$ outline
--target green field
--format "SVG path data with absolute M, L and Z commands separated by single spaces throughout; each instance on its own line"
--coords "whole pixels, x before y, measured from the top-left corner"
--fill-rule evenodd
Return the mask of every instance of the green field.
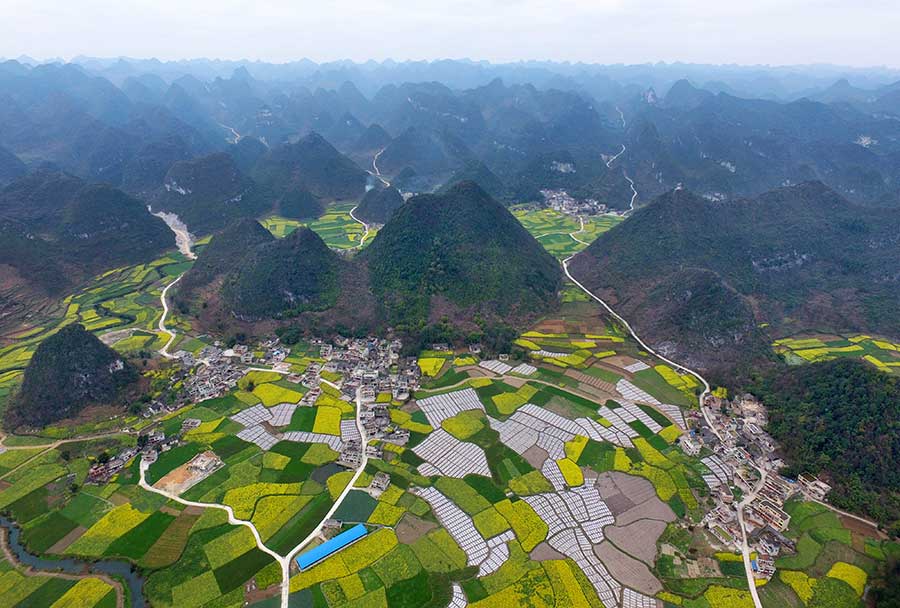
M 353 208 L 354 204 L 333 204 L 328 209 L 325 214 L 313 221 L 306 222 L 275 216 L 266 217 L 260 222 L 275 236 L 281 238 L 290 234 L 300 226 L 307 226 L 318 234 L 329 247 L 340 249 L 350 249 L 359 247 L 360 241 L 364 233 L 364 227 L 350 216 L 350 212 Z M 365 245 L 375 236 L 375 231 L 370 230 Z
M 798 336 L 776 340 L 772 345 L 775 352 L 782 356 L 789 365 L 798 365 L 841 358 L 854 358 L 861 359 L 888 373 L 900 374 L 900 344 L 886 339 L 863 335 L 842 337 L 828 336 Z
M 617 215 L 605 215 L 586 218 L 582 229 L 579 221 L 575 218 L 550 209 L 535 210 L 527 207 L 512 207 L 512 211 L 515 216 L 530 233 L 552 254 L 561 259 L 573 255 L 587 246 L 579 242 L 590 243 L 603 233 L 607 231 L 622 221 L 622 217 Z

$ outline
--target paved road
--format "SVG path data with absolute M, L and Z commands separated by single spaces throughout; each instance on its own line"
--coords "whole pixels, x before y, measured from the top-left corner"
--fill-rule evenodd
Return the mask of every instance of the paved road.
M 365 451 L 365 439 L 362 442 L 362 458 L 360 464 L 348 484 L 337 498 L 332 506 L 314 530 L 302 541 L 289 552 L 288 556 L 288 561 L 317 536 L 319 535 L 326 520 L 332 518 L 342 502 L 353 488 L 355 484 L 363 472 L 368 462 L 368 457 Z M 356 404 L 356 416 L 355 420 L 357 428 L 361 438 L 367 437 L 361 421 L 362 401 L 357 395 Z M 286 598 L 282 597 L 282 608 L 287 608 Z
M 385 148 L 383 148 L 374 155 L 372 163 L 373 171 L 370 171 L 370 173 L 379 179 L 386 187 L 390 187 L 390 182 L 385 179 L 382 175 L 377 165 L 377 161 L 381 154 L 384 152 Z
M 232 127 L 221 123 L 217 123 L 222 127 L 232 132 L 233 137 L 230 141 L 227 137 L 226 140 L 230 143 L 234 144 L 238 143 L 243 136 Z
M 627 171 L 623 168 L 622 170 L 623 176 L 629 183 L 632 194 L 630 201 L 629 208 L 626 214 L 630 213 L 634 211 L 634 204 L 638 196 L 634 181 L 628 176 Z M 621 144 L 622 148 L 618 153 L 609 159 L 606 163 L 607 168 L 611 168 L 612 163 L 618 159 L 626 150 L 626 145 Z M 624 126 L 624 116 L 623 119 L 623 128 Z
M 574 235 L 584 232 L 584 222 L 582 216 L 578 216 L 580 226 L 579 230 L 569 233 L 570 237 L 577 242 L 586 246 L 590 245 L 590 243 L 583 241 Z
M 154 487 L 147 482 L 145 474 L 150 465 L 142 459 L 139 466 L 140 474 L 139 486 L 148 491 L 161 495 L 169 499 L 185 505 L 203 508 L 217 508 L 227 512 L 229 524 L 246 526 L 253 535 L 260 550 L 273 557 L 282 567 L 283 576 L 289 570 L 289 560 L 270 549 L 264 544 L 256 527 L 251 522 L 236 518 L 233 510 L 230 506 L 217 503 L 205 503 L 185 500 L 173 493 Z M 282 584 L 282 607 L 287 608 L 286 593 L 285 586 L 290 586 L 285 575 Z
M 352 219 L 364 227 L 364 232 L 360 239 L 359 244 L 350 249 L 361 249 L 364 245 L 367 238 L 370 232 L 369 225 L 356 217 L 354 213 L 358 207 L 357 205 L 350 210 L 349 214 Z
M 185 505 L 203 508 L 217 508 L 227 512 L 229 524 L 245 526 L 251 531 L 260 550 L 266 553 L 278 562 L 282 570 L 281 597 L 281 608 L 288 608 L 290 591 L 290 566 L 292 558 L 321 533 L 326 520 L 332 517 L 355 484 L 363 472 L 368 462 L 368 458 L 363 448 L 362 458 L 359 466 L 345 488 L 316 527 L 309 535 L 285 555 L 281 555 L 266 546 L 261 537 L 258 530 L 252 522 L 236 518 L 233 510 L 230 506 L 218 503 L 205 503 L 186 500 L 175 494 L 152 486 L 146 480 L 146 472 L 150 465 L 142 460 L 140 464 L 140 478 L 139 485 L 146 490 L 158 494 Z M 361 420 L 361 401 L 357 396 L 356 411 L 356 425 L 361 437 L 366 437 Z
M 637 334 L 628 322 L 611 308 L 606 302 L 589 290 L 573 276 L 569 270 L 568 265 L 574 255 L 561 262 L 566 276 L 591 298 L 599 303 L 607 312 L 621 323 L 644 350 L 653 355 L 677 369 L 694 376 L 700 381 L 704 388 L 699 398 L 700 409 L 710 429 L 719 436 L 708 415 L 703 405 L 705 398 L 710 393 L 710 386 L 706 379 L 699 373 L 683 365 L 679 364 L 650 348 Z M 757 592 L 753 576 L 749 550 L 746 539 L 746 530 L 744 526 L 742 512 L 745 501 L 739 505 L 738 512 L 739 523 L 742 533 L 742 553 L 749 590 L 753 599 L 755 608 L 763 608 Z
M 626 214 L 634 211 L 634 204 L 638 196 L 638 192 L 635 187 L 634 181 L 627 175 L 627 173 L 623 168 L 623 175 L 625 179 L 629 182 L 630 187 L 632 191 L 632 196 L 630 201 L 629 208 Z
M 169 290 L 183 278 L 183 274 L 176 278 L 163 289 L 160 298 L 163 309 L 163 312 L 158 323 L 158 329 L 166 334 L 170 337 L 158 352 L 165 358 L 170 359 L 175 359 L 175 356 L 168 352 L 169 347 L 173 342 L 177 336 L 176 332 L 167 328 L 165 322 L 169 312 L 169 308 L 166 297 Z
M 607 168 L 611 168 L 611 164 L 621 156 L 626 150 L 626 146 L 624 144 L 620 144 L 622 145 L 622 149 L 615 155 L 609 159 L 606 163 Z
M 760 480 L 750 493 L 739 503 L 737 511 L 738 521 L 742 536 L 741 541 L 741 548 L 746 577 L 748 581 L 750 592 L 753 598 L 754 603 L 757 608 L 762 606 L 755 583 L 750 556 L 750 549 L 747 540 L 747 535 L 743 517 L 744 507 L 752 502 L 764 485 L 767 477 L 767 471 L 757 468 L 760 475 Z
M 188 229 L 187 225 L 179 219 L 177 215 L 162 212 L 154 214 L 163 219 L 176 236 L 176 242 L 182 254 L 189 259 L 196 260 L 197 256 L 193 251 L 194 240 Z M 159 330 L 169 335 L 169 339 L 158 352 L 165 358 L 174 360 L 174 356 L 167 351 L 177 335 L 174 331 L 168 329 L 165 324 L 166 319 L 169 313 L 169 308 L 166 298 L 168 291 L 183 278 L 184 272 L 163 288 L 160 298 L 163 312 L 158 323 Z

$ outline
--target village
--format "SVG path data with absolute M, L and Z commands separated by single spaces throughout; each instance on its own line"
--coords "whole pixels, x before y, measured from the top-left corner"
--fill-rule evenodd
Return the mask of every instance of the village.
M 338 464 L 355 470 L 362 461 L 363 449 L 369 458 L 382 458 L 382 449 L 378 443 L 368 444 L 370 440 L 402 446 L 409 440 L 409 431 L 392 424 L 388 409 L 388 403 L 401 404 L 407 401 L 418 387 L 421 372 L 414 357 L 401 357 L 402 341 L 371 338 L 345 338 L 337 335 L 332 341 L 313 339 L 310 346 L 318 351 L 318 359 L 309 361 L 302 373 L 294 373 L 285 359 L 292 352 L 275 338 L 263 341 L 252 347 L 240 344 L 223 350 L 219 342 L 201 349 L 196 355 L 182 350 L 173 354 L 180 367 L 170 379 L 171 386 L 181 386 L 169 403 L 158 401 L 148 404 L 143 413 L 144 417 L 175 412 L 183 407 L 222 396 L 231 391 L 248 371 L 265 369 L 282 373 L 287 381 L 304 386 L 307 390 L 297 406 L 312 406 L 321 397 L 323 384 L 339 392 L 342 399 L 359 405 L 359 419 L 367 441 L 362 441 L 354 420 L 344 420 L 341 425 L 341 437 L 330 441 L 340 454 Z M 88 483 L 105 484 L 139 454 L 150 465 L 157 459 L 157 454 L 178 446 L 183 434 L 199 426 L 200 420 L 187 418 L 179 434 L 168 437 L 159 430 L 139 435 L 138 447 L 126 449 L 112 458 L 102 457 L 91 468 Z M 258 412 L 252 408 L 249 412 L 233 417 L 248 428 L 237 435 L 264 448 L 277 440 L 271 433 L 280 423 L 263 408 Z M 289 433 L 276 435 L 288 439 L 316 441 L 317 437 Z M 217 466 L 192 467 L 200 473 L 211 474 Z
M 365 458 L 382 459 L 387 444 L 406 446 L 411 432 L 392 422 L 389 407 L 407 403 L 418 388 L 422 373 L 415 357 L 403 357 L 401 341 L 375 338 L 348 338 L 337 336 L 330 340 L 314 339 L 305 347 L 310 360 L 299 374 L 286 361 L 292 350 L 274 338 L 252 345 L 236 344 L 227 349 L 219 341 L 192 354 L 183 350 L 174 353 L 179 368 L 170 381 L 181 386 L 173 402 L 151 404 L 146 415 L 175 411 L 181 407 L 219 397 L 233 390 L 248 371 L 263 370 L 281 372 L 287 382 L 302 385 L 306 390 L 300 402 L 267 408 L 257 405 L 231 417 L 246 427 L 236 435 L 267 450 L 278 441 L 323 442 L 340 454 L 336 464 L 352 470 L 358 469 Z M 746 537 L 754 578 L 769 580 L 774 575 L 777 556 L 795 551 L 794 541 L 785 534 L 791 519 L 784 509 L 785 501 L 801 493 L 805 499 L 823 500 L 831 487 L 817 479 L 801 476 L 795 481 L 777 473 L 786 465 L 778 456 L 776 444 L 766 431 L 767 417 L 765 406 L 748 393 L 728 399 L 723 392 L 707 395 L 700 410 L 684 411 L 689 430 L 676 441 L 685 454 L 699 459 L 710 472 L 703 476 L 713 505 L 701 522 L 715 543 L 728 550 L 741 550 Z M 179 432 L 169 437 L 157 429 L 140 435 L 137 447 L 129 448 L 114 456 L 98 459 L 91 468 L 86 483 L 105 484 L 139 454 L 148 465 L 156 461 L 158 454 L 182 444 L 182 436 L 200 424 L 200 420 L 186 418 Z M 358 407 L 358 420 L 341 420 L 340 436 L 317 436 L 312 432 L 278 431 L 298 407 L 313 406 L 325 390 Z M 209 476 L 224 464 L 212 451 L 200 454 L 160 482 L 161 486 L 178 494 Z M 390 482 L 390 476 L 381 473 L 366 490 L 376 497 Z M 323 528 L 338 531 L 341 522 L 329 520 Z M 437 343 L 431 347 L 438 351 L 449 347 Z M 472 462 L 459 464 L 467 470 Z
M 550 190 L 546 189 L 541 191 L 544 201 L 545 206 L 564 214 L 576 217 L 582 215 L 600 215 L 607 212 L 607 206 L 592 198 L 582 199 L 577 199 L 572 196 L 565 190 Z
M 701 461 L 713 472 L 703 478 L 709 487 L 715 506 L 704 518 L 703 524 L 724 547 L 741 549 L 745 532 L 752 557 L 751 564 L 755 578 L 770 580 L 775 573 L 775 561 L 779 554 L 795 552 L 795 543 L 784 534 L 790 523 L 790 515 L 784 511 L 784 503 L 793 496 L 801 495 L 808 500 L 822 501 L 831 489 L 826 482 L 804 475 L 793 481 L 778 473 L 786 464 L 777 454 L 777 444 L 764 429 L 768 421 L 765 406 L 751 394 L 731 398 L 709 394 L 702 406 L 702 412 L 693 412 L 691 416 L 695 426 L 678 440 L 682 450 L 689 455 L 701 457 Z

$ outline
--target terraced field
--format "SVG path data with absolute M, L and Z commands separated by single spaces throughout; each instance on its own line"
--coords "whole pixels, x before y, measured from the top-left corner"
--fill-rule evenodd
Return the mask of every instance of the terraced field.
M 282 238 L 302 226 L 307 226 L 318 234 L 328 246 L 337 249 L 350 249 L 359 247 L 360 241 L 364 233 L 364 227 L 350 216 L 350 212 L 353 208 L 354 204 L 332 204 L 324 215 L 313 221 L 306 222 L 274 216 L 268 217 L 260 222 L 276 237 Z M 376 233 L 370 230 L 366 243 L 370 242 Z
M 793 365 L 830 360 L 845 357 L 862 359 L 887 373 L 900 374 L 900 344 L 887 339 L 863 335 L 849 336 L 845 337 L 832 335 L 810 335 L 808 336 L 799 336 L 777 340 L 772 344 L 773 349 L 784 358 L 787 363 Z
M 63 299 L 58 317 L 41 319 L 38 325 L 17 333 L 13 342 L 0 349 L 0 407 L 9 394 L 18 384 L 21 374 L 39 343 L 67 324 L 78 322 L 97 335 L 111 334 L 105 341 L 121 352 L 131 354 L 155 352 L 167 339 L 156 330 L 160 313 L 159 297 L 163 286 L 187 269 L 191 262 L 176 252 L 152 262 L 109 271 L 95 278 L 92 285 Z M 183 328 L 189 328 L 185 321 L 174 319 L 170 325 Z
M 585 217 L 583 229 L 577 218 L 549 209 L 536 210 L 526 207 L 512 207 L 512 212 L 527 230 L 552 254 L 561 260 L 582 250 L 602 233 L 607 231 L 622 221 L 623 217 L 616 215 Z

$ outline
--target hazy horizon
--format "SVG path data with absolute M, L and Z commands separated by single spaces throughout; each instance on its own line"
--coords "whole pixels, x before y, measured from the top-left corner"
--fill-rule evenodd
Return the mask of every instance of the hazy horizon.
M 384 60 L 425 61 L 468 58 L 495 63 L 543 61 L 616 65 L 671 63 L 781 67 L 822 64 L 848 68 L 900 68 L 900 38 L 887 33 L 900 30 L 900 5 L 883 0 L 868 2 L 865 9 L 833 0 L 801 0 L 788 6 L 775 0 L 739 5 L 703 0 L 653 2 L 614 0 L 524 0 L 514 3 L 507 0 L 449 0 L 438 7 L 408 0 L 343 0 L 300 7 L 289 1 L 200 0 L 189 5 L 167 1 L 119 4 L 98 0 L 85 0 L 60 6 L 52 0 L 11 0 L 5 20 L 8 30 L 0 42 L 0 56 L 13 58 L 25 55 L 41 60 L 82 56 L 105 58 L 156 58 L 162 61 L 199 59 L 283 63 L 309 58 L 315 62 Z

